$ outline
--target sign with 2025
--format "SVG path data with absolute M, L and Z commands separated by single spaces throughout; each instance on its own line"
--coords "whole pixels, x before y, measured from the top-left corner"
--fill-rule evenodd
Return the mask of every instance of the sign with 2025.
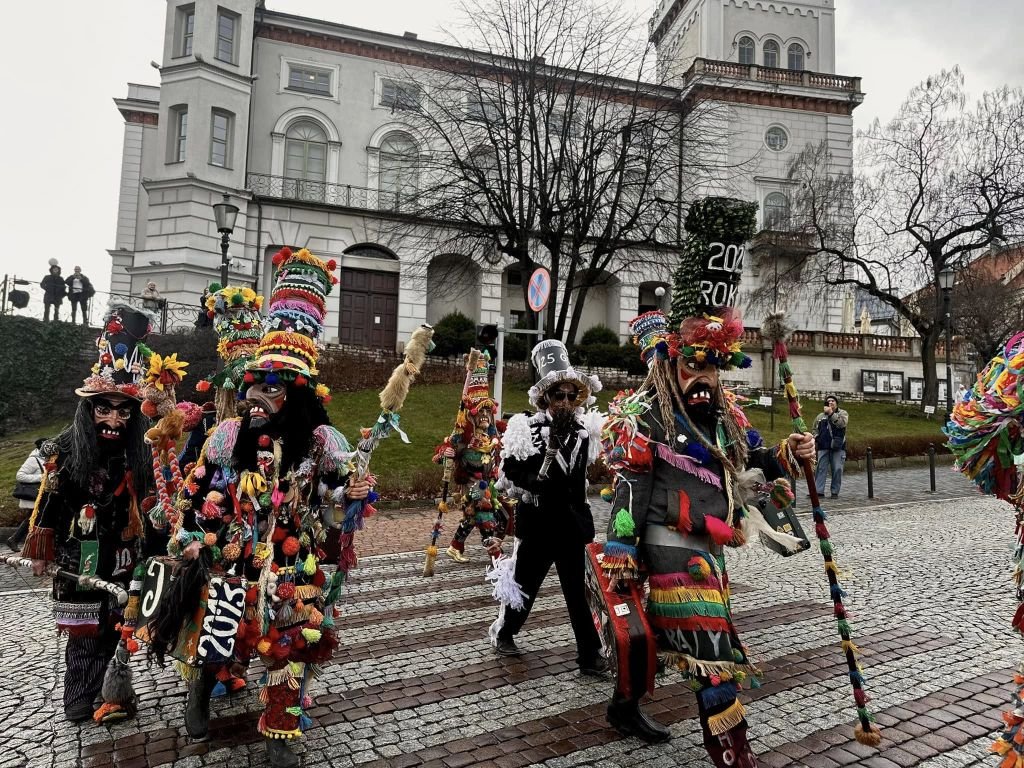
M 732 243 L 712 242 L 703 267 L 700 285 L 701 300 L 705 306 L 719 307 L 726 306 L 736 306 L 739 280 L 742 273 L 745 253 L 745 245 L 741 243 Z

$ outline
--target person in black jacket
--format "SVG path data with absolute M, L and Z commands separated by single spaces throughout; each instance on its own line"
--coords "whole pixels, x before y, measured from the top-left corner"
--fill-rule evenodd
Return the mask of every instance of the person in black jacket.
M 518 610 L 505 606 L 493 639 L 498 655 L 513 656 L 522 654 L 514 639 L 526 621 L 541 586 L 553 563 L 556 567 L 577 645 L 577 662 L 582 673 L 600 677 L 607 669 L 607 663 L 601 654 L 601 643 L 585 595 L 585 545 L 595 539 L 594 521 L 586 495 L 588 466 L 596 457 L 599 445 L 596 429 L 592 435 L 585 422 L 593 421 L 592 427 L 600 427 L 600 417 L 589 418 L 582 408 L 593 403 L 592 392 L 600 391 L 599 379 L 575 371 L 569 362 L 565 346 L 559 340 L 546 340 L 537 345 L 531 354 L 541 380 L 530 391 L 531 402 L 538 410 L 535 415 L 519 414 L 510 419 L 502 444 L 502 484 L 518 501 L 516 534 L 520 541 L 515 556 L 515 579 L 526 596 L 524 606 Z
M 59 321 L 60 306 L 66 293 L 66 286 L 61 274 L 61 270 L 56 259 L 50 258 L 49 263 L 49 272 L 39 284 L 43 291 L 44 311 L 44 322 L 49 322 L 51 307 L 53 308 L 53 321 Z

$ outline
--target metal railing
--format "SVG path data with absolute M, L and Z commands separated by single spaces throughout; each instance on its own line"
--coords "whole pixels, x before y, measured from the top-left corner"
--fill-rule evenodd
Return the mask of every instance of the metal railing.
M 298 179 L 250 172 L 247 176 L 247 186 L 256 196 L 376 211 L 412 213 L 415 209 L 415 193 L 403 194 L 397 191 L 382 190 L 321 181 Z

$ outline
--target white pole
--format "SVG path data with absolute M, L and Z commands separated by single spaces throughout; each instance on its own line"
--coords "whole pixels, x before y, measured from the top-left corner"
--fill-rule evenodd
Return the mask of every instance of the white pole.
M 503 406 L 503 373 L 504 339 L 505 332 L 503 319 L 499 319 L 497 325 L 498 332 L 496 345 L 497 357 L 495 364 L 494 395 L 498 405 L 499 412 L 494 415 L 494 419 L 500 419 L 501 415 L 500 410 Z

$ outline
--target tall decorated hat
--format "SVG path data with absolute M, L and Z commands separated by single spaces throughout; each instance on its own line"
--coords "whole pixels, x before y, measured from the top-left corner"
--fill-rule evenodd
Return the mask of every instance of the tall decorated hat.
M 468 354 L 466 366 L 467 371 L 462 396 L 462 405 L 472 413 L 482 407 L 486 407 L 494 411 L 498 408 L 491 396 L 489 388 L 489 362 L 487 354 L 474 348 Z
M 246 366 L 254 358 L 263 334 L 261 310 L 264 298 L 250 288 L 229 286 L 223 288 L 217 283 L 210 285 L 210 294 L 206 300 L 207 314 L 213 321 L 213 327 L 218 336 L 217 352 L 224 363 L 223 368 L 198 386 L 199 391 L 206 391 L 211 385 L 223 389 L 235 389 L 239 385 Z
M 749 367 L 752 361 L 742 351 L 743 322 L 737 309 L 739 285 L 744 266 L 746 242 L 753 236 L 756 226 L 757 204 L 731 198 L 709 197 L 694 202 L 687 215 L 685 225 L 687 236 L 674 277 L 671 315 L 666 327 L 678 329 L 666 337 L 663 352 L 670 360 L 680 356 L 724 370 Z M 634 338 L 641 347 L 641 356 L 650 363 L 660 355 L 657 341 L 647 353 L 641 341 L 654 338 L 647 327 L 657 325 L 654 312 L 633 319 Z
M 537 344 L 531 352 L 531 357 L 539 380 L 529 391 L 529 399 L 534 406 L 539 408 L 542 395 L 554 385 L 568 381 L 574 383 L 581 391 L 576 404 L 583 406 L 592 404 L 596 399 L 592 396 L 602 388 L 598 378 L 575 369 L 570 362 L 565 345 L 558 339 L 548 339 Z
M 335 261 L 322 261 L 305 248 L 295 252 L 286 247 L 274 255 L 275 285 L 268 302 L 268 315 L 263 325 L 264 332 L 256 349 L 255 358 L 247 365 L 242 387 L 258 381 L 275 381 L 316 387 L 318 396 L 324 399 L 329 395 L 325 386 L 316 384 L 317 363 L 322 342 L 327 297 L 337 280 L 333 273 L 337 266 Z
M 142 385 L 151 351 L 144 343 L 151 330 L 150 317 L 125 305 L 113 305 L 107 311 L 100 336 L 96 341 L 97 361 L 91 368 L 91 373 L 75 391 L 80 397 L 88 397 L 104 394 L 119 394 L 138 400 L 142 400 Z

